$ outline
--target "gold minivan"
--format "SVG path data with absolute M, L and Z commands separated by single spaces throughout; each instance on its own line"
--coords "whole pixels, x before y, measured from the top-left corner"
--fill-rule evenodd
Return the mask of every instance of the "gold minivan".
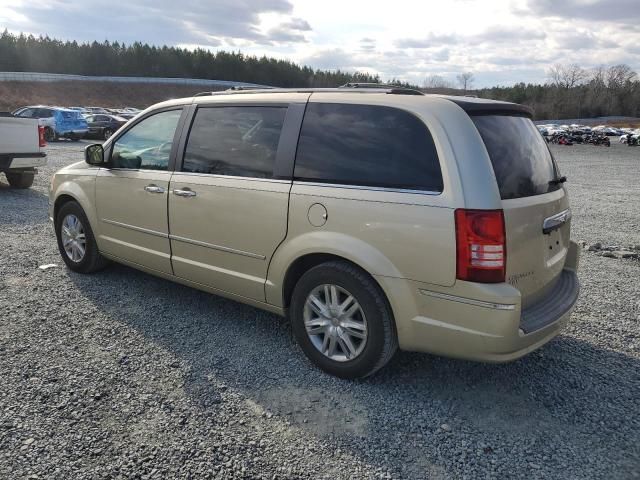
M 83 161 L 57 171 L 51 183 L 50 212 L 62 257 L 69 269 L 84 273 L 96 272 L 110 259 L 171 280 L 287 316 L 299 345 L 313 363 L 333 375 L 348 378 L 367 377 L 385 365 L 398 348 L 480 361 L 501 362 L 517 359 L 554 338 L 567 322 L 578 296 L 578 247 L 570 238 L 571 213 L 564 181 L 546 143 L 532 123 L 530 110 L 522 105 L 463 97 L 424 95 L 411 89 L 352 86 L 337 89 L 257 90 L 214 93 L 156 104 L 129 122 L 102 145 L 89 145 Z

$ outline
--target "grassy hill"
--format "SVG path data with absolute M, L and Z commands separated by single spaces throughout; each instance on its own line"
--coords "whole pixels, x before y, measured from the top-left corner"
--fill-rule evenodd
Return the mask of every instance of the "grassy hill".
M 0 82 L 0 111 L 10 111 L 21 106 L 38 104 L 62 106 L 98 106 L 115 108 L 129 106 L 143 108 L 158 102 L 170 99 L 192 96 L 196 93 L 204 91 L 211 91 L 211 87 L 188 85 L 124 83 L 68 81 L 60 82 Z

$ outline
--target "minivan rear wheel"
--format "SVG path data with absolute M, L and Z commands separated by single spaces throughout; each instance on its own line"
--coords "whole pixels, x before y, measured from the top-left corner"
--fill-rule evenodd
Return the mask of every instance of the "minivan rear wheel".
M 315 266 L 302 275 L 294 289 L 289 312 L 294 336 L 307 357 L 321 369 L 338 377 L 351 379 L 366 377 L 374 373 L 388 363 L 397 349 L 397 338 L 392 314 L 385 297 L 377 283 L 361 269 L 343 261 L 332 261 Z

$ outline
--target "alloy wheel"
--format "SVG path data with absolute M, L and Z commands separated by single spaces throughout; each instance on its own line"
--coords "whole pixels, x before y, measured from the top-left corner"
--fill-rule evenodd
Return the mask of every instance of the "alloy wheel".
M 69 259 L 76 263 L 82 262 L 86 252 L 86 237 L 83 225 L 82 224 L 76 215 L 70 214 L 65 216 L 61 225 L 61 236 L 63 248 Z
M 313 346 L 324 355 L 334 361 L 343 362 L 353 360 L 361 354 L 365 347 L 368 335 L 366 318 L 363 310 L 355 297 L 345 289 L 337 285 L 329 284 L 324 284 L 316 287 L 308 295 L 304 307 L 303 316 L 306 332 Z

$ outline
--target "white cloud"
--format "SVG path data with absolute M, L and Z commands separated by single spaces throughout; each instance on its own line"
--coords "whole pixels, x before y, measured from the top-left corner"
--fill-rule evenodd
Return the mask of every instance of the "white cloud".
M 461 71 L 474 71 L 477 86 L 545 81 L 548 65 L 558 61 L 591 65 L 623 62 L 640 69 L 640 52 L 636 44 L 640 34 L 640 9 L 636 0 L 494 0 L 490 2 L 479 0 L 406 0 L 400 9 L 386 3 L 384 9 L 363 0 L 207 0 L 130 0 L 126 3 L 111 4 L 106 15 L 99 0 L 40 0 L 37 8 L 23 0 L 13 0 L 9 6 L 0 5 L 0 24 L 15 32 L 20 31 L 82 41 L 110 39 L 130 43 L 136 40 L 155 44 L 194 45 L 213 50 L 234 48 L 252 54 L 282 57 L 318 68 L 367 71 L 380 74 L 383 80 L 394 77 L 420 84 L 427 75 L 437 74 L 452 80 Z

